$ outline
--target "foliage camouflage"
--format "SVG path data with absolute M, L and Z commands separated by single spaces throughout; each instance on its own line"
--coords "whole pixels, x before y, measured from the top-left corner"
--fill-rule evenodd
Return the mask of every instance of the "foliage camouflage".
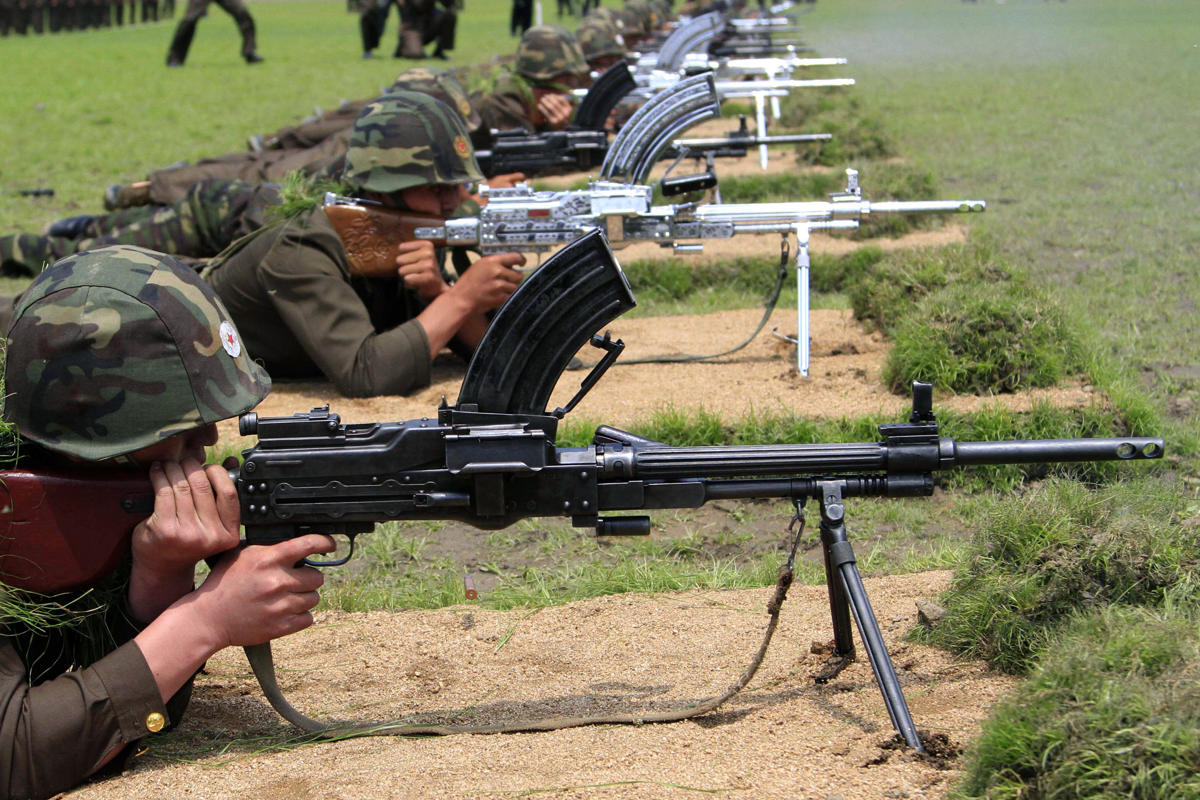
M 529 28 L 523 35 L 518 46 L 514 68 L 519 75 L 534 82 L 549 81 L 559 75 L 587 75 L 589 70 L 583 51 L 576 36 L 564 27 L 552 25 L 540 25 Z
M 356 121 L 350 139 L 342 178 L 356 188 L 387 194 L 413 187 L 434 184 L 463 184 L 483 180 L 483 175 L 476 161 L 464 121 L 457 113 L 432 96 L 402 89 L 380 97 L 368 104 Z
M 55 451 L 90 460 L 101 460 L 136 451 L 173 435 L 246 412 L 258 404 L 270 390 L 270 377 L 252 361 L 218 297 L 194 272 L 171 257 L 133 246 L 116 245 L 68 256 L 43 271 L 19 299 L 8 334 L 5 418 L 16 424 L 22 436 Z
M 481 124 L 480 116 L 470 103 L 467 90 L 458 77 L 446 70 L 421 66 L 406 70 L 397 77 L 390 91 L 407 90 L 431 95 L 457 111 L 463 117 L 469 131 L 475 131 Z

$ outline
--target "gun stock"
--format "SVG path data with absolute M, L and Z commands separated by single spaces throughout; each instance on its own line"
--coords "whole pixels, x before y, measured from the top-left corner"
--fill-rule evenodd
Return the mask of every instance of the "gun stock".
M 417 228 L 440 224 L 444 221 L 439 217 L 392 209 L 351 198 L 346 198 L 331 194 L 326 195 L 324 210 L 344 246 L 349 262 L 352 275 L 371 278 L 389 278 L 397 275 L 396 260 L 400 243 L 416 240 L 415 232 Z M 434 245 L 441 246 L 445 242 L 435 241 Z

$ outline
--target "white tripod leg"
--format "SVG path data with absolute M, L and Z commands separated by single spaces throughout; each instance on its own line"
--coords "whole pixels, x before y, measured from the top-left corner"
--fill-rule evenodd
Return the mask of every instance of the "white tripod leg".
M 809 248 L 810 227 L 799 223 L 795 228 L 797 237 L 797 250 L 796 257 L 798 297 L 797 302 L 798 327 L 797 342 L 797 367 L 801 376 L 808 377 L 810 356 L 809 349 L 810 340 L 809 321 L 809 271 L 810 267 Z
M 764 94 L 759 93 L 755 95 L 756 117 L 756 134 L 761 137 L 765 137 L 767 133 L 766 104 L 766 98 Z M 759 144 L 760 163 L 761 169 L 766 170 L 768 165 L 768 146 L 765 144 Z

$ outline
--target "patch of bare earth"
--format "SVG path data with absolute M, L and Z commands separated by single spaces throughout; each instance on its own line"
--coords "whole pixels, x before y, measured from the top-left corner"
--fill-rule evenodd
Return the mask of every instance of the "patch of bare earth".
M 829 639 L 829 609 L 824 587 L 794 586 L 783 607 L 780 626 L 760 671 L 746 690 L 706 718 L 661 725 L 584 727 L 551 732 L 419 739 L 373 738 L 267 751 L 290 731 L 262 700 L 240 652 L 226 651 L 208 662 L 181 730 L 151 747 L 126 774 L 73 792 L 81 800 L 154 796 L 219 798 L 510 797 L 534 793 L 555 797 L 669 798 L 705 793 L 756 798 L 935 798 L 944 796 L 957 773 L 956 748 L 976 736 L 983 715 L 1014 681 L 939 651 L 900 640 L 916 620 L 915 599 L 944 589 L 950 574 L 931 572 L 865 581 L 918 727 L 952 755 L 928 760 L 891 744 L 892 729 L 868 663 L 856 663 L 823 687 L 812 680 L 825 661 L 811 645 Z M 491 611 L 465 606 L 433 611 L 319 614 L 316 627 L 274 643 L 283 689 L 298 708 L 321 719 L 382 719 L 408 715 L 415 721 L 505 722 L 520 719 L 679 708 L 719 693 L 735 681 L 759 644 L 771 588 L 752 590 L 604 597 L 536 611 Z M 215 750 L 236 736 L 241 739 L 222 752 Z

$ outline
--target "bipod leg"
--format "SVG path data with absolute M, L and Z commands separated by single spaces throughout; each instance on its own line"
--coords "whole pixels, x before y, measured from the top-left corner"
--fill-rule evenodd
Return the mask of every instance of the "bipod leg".
M 914 724 L 856 564 L 854 553 L 846 534 L 841 481 L 821 481 L 819 499 L 821 514 L 820 533 L 824 553 L 835 640 L 835 655 L 852 661 L 854 648 L 847 611 L 852 613 L 894 727 L 910 746 L 921 753 L 925 752 Z

